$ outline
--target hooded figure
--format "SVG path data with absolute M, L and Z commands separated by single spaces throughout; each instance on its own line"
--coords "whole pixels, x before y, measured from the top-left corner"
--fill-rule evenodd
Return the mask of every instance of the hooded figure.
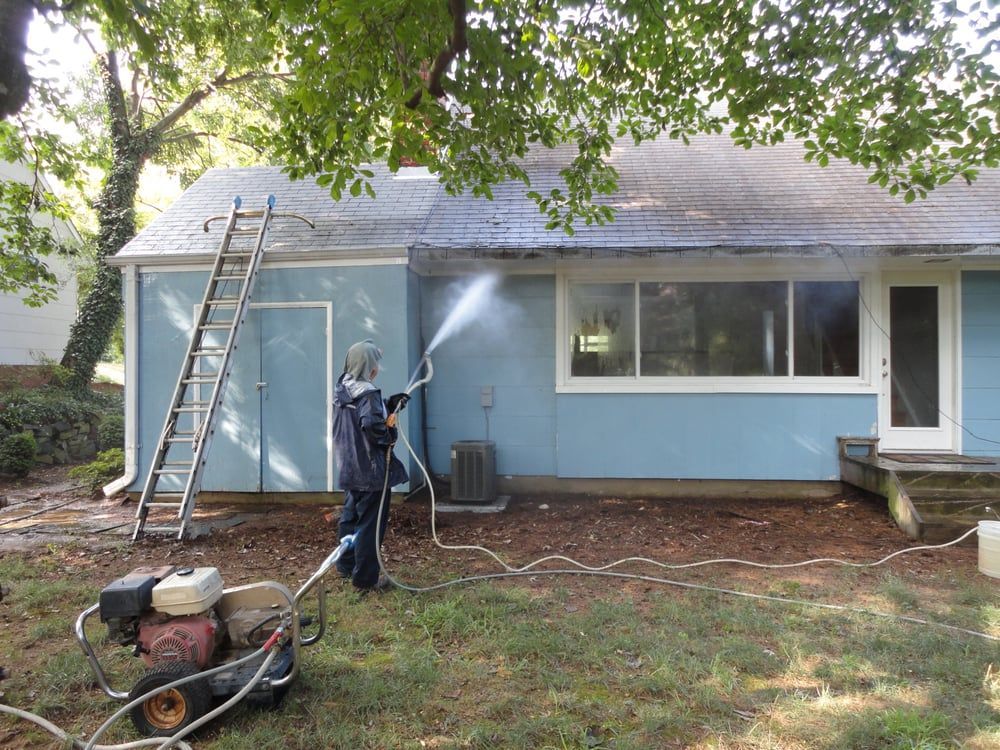
M 337 381 L 334 398 L 333 440 L 339 468 L 339 482 L 346 495 L 338 530 L 338 538 L 355 533 L 355 548 L 343 555 L 337 563 L 338 570 L 343 577 L 351 577 L 356 589 L 365 590 L 387 587 L 380 581 L 376 547 L 382 543 L 388 521 L 389 501 L 381 503 L 383 487 L 390 488 L 408 480 L 407 471 L 391 450 L 398 436 L 392 415 L 404 408 L 410 396 L 404 393 L 396 394 L 384 403 L 380 390 L 372 382 L 378 374 L 382 352 L 370 339 L 351 345 L 347 353 L 343 373 Z M 379 504 L 383 506 L 380 539 L 375 539 Z

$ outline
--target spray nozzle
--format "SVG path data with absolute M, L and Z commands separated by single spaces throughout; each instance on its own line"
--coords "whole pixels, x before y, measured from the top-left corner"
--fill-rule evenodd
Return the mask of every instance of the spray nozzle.
M 429 351 L 426 351 L 423 355 L 412 377 L 410 383 L 405 390 L 405 393 L 410 394 L 418 387 L 425 384 L 430 381 L 433 376 L 433 367 Z M 425 376 L 418 380 L 417 378 L 422 367 L 425 371 Z

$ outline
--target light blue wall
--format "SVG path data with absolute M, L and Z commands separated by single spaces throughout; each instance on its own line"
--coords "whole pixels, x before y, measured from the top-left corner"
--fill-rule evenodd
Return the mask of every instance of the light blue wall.
M 557 398 L 559 476 L 702 479 L 839 480 L 836 436 L 868 436 L 877 414 L 875 395 L 781 394 L 562 394 Z
M 967 271 L 962 273 L 962 380 L 963 426 L 967 429 L 963 434 L 963 454 L 1000 455 L 1000 367 L 1000 271 Z
M 356 341 L 372 337 L 385 352 L 378 383 L 386 395 L 403 389 L 408 379 L 411 354 L 408 329 L 410 283 L 405 265 L 388 266 L 284 269 L 264 269 L 254 292 L 254 302 L 333 301 L 333 380 L 339 376 L 347 348 Z M 193 325 L 193 307 L 201 300 L 208 272 L 148 272 L 141 275 L 139 296 L 138 413 L 139 475 L 131 490 L 141 489 L 163 424 L 166 406 L 172 392 Z M 261 319 L 266 353 L 280 351 L 275 339 L 283 339 L 288 350 L 277 363 L 268 355 L 267 366 L 273 374 L 284 362 L 287 370 L 302 370 L 303 386 L 297 394 L 298 400 L 318 400 L 314 369 L 326 367 L 326 351 L 313 331 L 302 337 L 301 325 L 326 325 L 311 311 L 290 325 L 286 316 L 265 316 Z M 244 439 L 244 446 L 234 448 L 232 439 L 227 449 L 241 451 L 249 462 L 241 474 L 241 481 L 234 484 L 223 472 L 227 450 L 224 436 L 220 438 L 218 456 L 210 462 L 204 486 L 208 489 L 252 489 L 259 481 L 244 481 L 259 449 L 259 435 L 246 440 L 246 434 L 254 435 L 253 416 L 242 415 L 244 422 L 229 431 Z M 265 484 L 292 490 L 287 478 L 300 473 L 304 479 L 300 491 L 326 490 L 326 469 L 313 466 L 325 453 L 285 448 L 286 459 L 309 452 L 308 465 L 281 477 L 271 465 L 260 474 Z M 257 392 L 250 393 L 255 365 L 241 360 L 261 358 L 249 341 L 238 351 L 236 367 L 246 370 L 241 398 L 249 405 Z M 327 412 L 325 399 L 314 404 L 294 403 L 285 418 L 295 420 L 294 410 L 310 415 Z M 411 436 L 417 425 L 405 411 L 402 426 Z M 272 442 L 264 446 L 273 461 L 279 447 Z M 274 422 L 273 403 L 264 407 L 264 416 Z M 315 432 L 315 420 L 310 417 L 302 429 Z M 282 379 L 289 387 L 288 372 L 282 372 Z M 279 326 L 291 326 L 285 337 Z M 237 396 L 234 390 L 231 401 L 234 410 Z M 243 331 L 252 338 L 252 326 Z M 295 388 L 282 388 L 288 394 Z
M 481 311 L 467 328 L 441 343 L 433 353 L 435 375 L 428 388 L 428 453 L 435 473 L 450 473 L 450 445 L 457 440 L 484 440 L 487 436 L 486 415 L 480 401 L 481 387 L 494 386 L 494 405 L 489 411 L 489 438 L 497 444 L 497 473 L 552 476 L 556 474 L 554 366 L 555 314 L 553 277 L 518 276 L 502 280 L 499 295 L 504 302 Z M 422 278 L 421 301 L 421 330 L 424 341 L 429 343 L 456 302 L 463 280 L 443 277 Z
M 501 288 L 503 303 L 484 311 L 470 327 L 442 343 L 433 356 L 436 374 L 428 393 L 428 441 L 433 469 L 441 474 L 450 472 L 450 445 L 457 440 L 480 440 L 486 437 L 485 418 L 480 403 L 480 387 L 493 384 L 496 404 L 490 411 L 490 438 L 497 443 L 498 474 L 531 476 L 807 480 L 839 479 L 836 436 L 869 436 L 877 417 L 876 395 L 731 394 L 555 394 L 555 277 L 506 277 Z M 453 278 L 425 278 L 422 287 L 422 334 L 429 342 L 456 298 Z

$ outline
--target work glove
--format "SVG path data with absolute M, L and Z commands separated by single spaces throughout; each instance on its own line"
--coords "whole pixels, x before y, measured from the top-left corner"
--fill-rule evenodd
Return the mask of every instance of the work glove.
M 387 402 L 387 408 L 390 414 L 396 413 L 404 409 L 410 399 L 410 395 L 404 392 L 402 393 L 398 393 L 390 396 Z

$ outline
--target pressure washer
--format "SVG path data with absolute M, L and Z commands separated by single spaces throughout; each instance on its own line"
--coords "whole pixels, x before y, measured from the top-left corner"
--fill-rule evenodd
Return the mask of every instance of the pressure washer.
M 302 648 L 318 642 L 326 630 L 326 595 L 323 585 L 317 589 L 318 617 L 315 631 L 306 637 L 302 631 L 314 622 L 302 614 L 302 599 L 319 583 L 345 552 L 355 545 L 354 535 L 345 537 L 296 594 L 279 582 L 266 581 L 225 589 L 217 567 L 140 567 L 109 584 L 100 593 L 98 602 L 80 614 L 74 631 L 102 690 L 113 699 L 130 701 L 91 739 L 91 746 L 126 709 L 137 731 L 144 736 L 178 739 L 206 721 L 214 701 L 233 702 L 236 697 L 263 705 L 275 705 L 299 672 Z M 145 670 L 128 692 L 112 688 L 103 667 L 86 635 L 86 624 L 95 614 L 107 628 L 107 640 L 128 648 L 147 665 Z M 434 377 L 430 354 L 425 352 L 405 391 L 408 395 Z M 398 412 L 391 413 L 386 421 L 394 425 Z

